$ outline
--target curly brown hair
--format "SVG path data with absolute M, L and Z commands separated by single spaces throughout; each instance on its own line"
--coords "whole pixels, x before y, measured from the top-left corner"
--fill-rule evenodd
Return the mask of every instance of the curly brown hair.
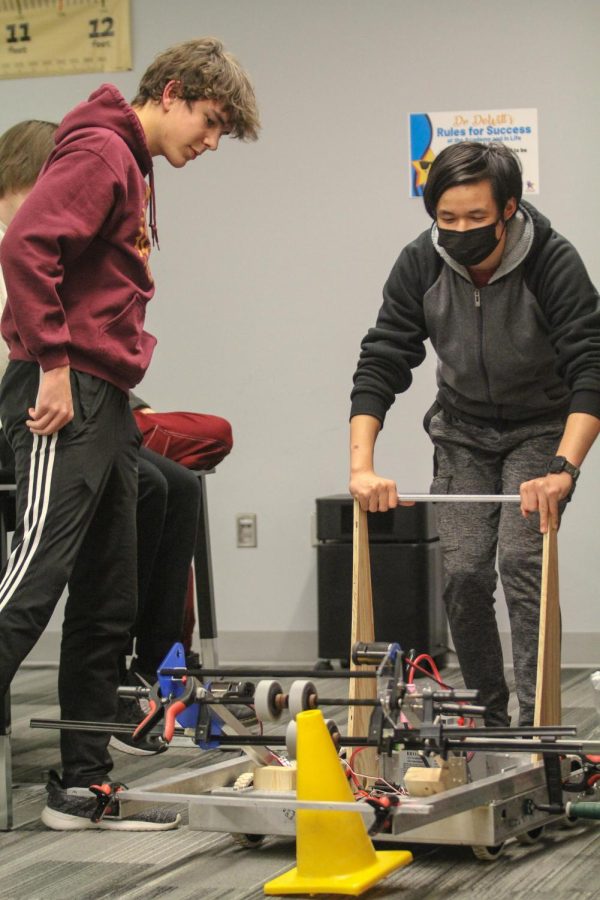
M 171 81 L 180 82 L 179 96 L 188 103 L 200 99 L 212 99 L 221 103 L 230 121 L 232 136 L 242 140 L 256 140 L 261 126 L 253 87 L 248 77 L 236 59 L 225 50 L 221 41 L 213 37 L 206 37 L 179 43 L 159 54 L 143 75 L 137 93 L 131 105 L 135 107 L 143 107 L 147 102 L 160 102 L 165 86 Z

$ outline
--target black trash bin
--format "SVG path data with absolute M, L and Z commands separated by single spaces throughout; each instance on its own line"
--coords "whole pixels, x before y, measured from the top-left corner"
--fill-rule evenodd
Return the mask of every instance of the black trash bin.
M 368 521 L 375 635 L 375 641 L 398 642 L 404 651 L 414 650 L 431 654 L 439 666 L 444 664 L 447 651 L 447 627 L 442 598 L 442 561 L 433 503 L 418 503 L 411 507 L 399 507 L 386 513 L 368 513 Z M 322 660 L 340 660 L 345 664 L 350 655 L 352 600 L 353 498 L 349 495 L 334 495 L 316 499 L 317 517 L 318 618 L 319 655 Z

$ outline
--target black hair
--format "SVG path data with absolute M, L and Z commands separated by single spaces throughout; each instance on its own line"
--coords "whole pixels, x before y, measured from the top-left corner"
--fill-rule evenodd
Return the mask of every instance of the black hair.
M 502 214 L 508 201 L 514 197 L 517 203 L 521 200 L 523 188 L 521 164 L 516 154 L 504 144 L 497 142 L 485 144 L 477 142 L 461 142 L 446 147 L 435 159 L 430 168 L 423 196 L 426 209 L 429 215 L 435 220 L 437 207 L 443 193 L 450 188 L 459 185 L 489 180 L 499 213 Z

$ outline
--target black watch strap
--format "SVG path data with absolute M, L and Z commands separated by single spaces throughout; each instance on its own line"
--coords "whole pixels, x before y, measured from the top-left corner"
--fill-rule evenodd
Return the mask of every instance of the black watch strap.
M 571 463 L 563 456 L 555 456 L 550 462 L 548 466 L 548 474 L 558 474 L 564 471 L 572 477 L 574 485 L 576 483 L 580 473 L 580 469 Z

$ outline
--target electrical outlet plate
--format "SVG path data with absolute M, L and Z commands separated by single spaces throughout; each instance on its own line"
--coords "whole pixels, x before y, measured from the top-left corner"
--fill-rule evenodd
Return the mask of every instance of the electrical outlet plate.
M 250 513 L 236 515 L 236 526 L 237 548 L 253 548 L 257 547 L 257 535 L 256 514 Z

